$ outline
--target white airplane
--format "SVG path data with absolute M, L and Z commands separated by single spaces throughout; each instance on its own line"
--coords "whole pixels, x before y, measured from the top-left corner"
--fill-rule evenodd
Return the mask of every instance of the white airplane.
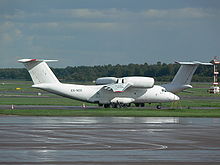
M 171 83 L 162 85 L 154 85 L 154 79 L 150 77 L 138 77 L 140 76 L 119 78 L 113 77 L 104 77 L 96 79 L 96 85 L 87 85 L 65 84 L 60 82 L 48 66 L 46 62 L 52 62 L 57 60 L 28 59 L 22 59 L 18 62 L 22 62 L 30 74 L 34 84 L 32 87 L 44 90 L 61 96 L 73 99 L 92 103 L 96 103 L 106 108 L 111 107 L 115 108 L 119 107 L 123 107 L 130 106 L 131 103 L 133 103 L 137 106 L 144 106 L 144 103 L 155 103 L 172 102 L 177 101 L 181 98 L 174 94 L 188 88 L 193 88 L 190 84 L 193 75 L 195 71 L 199 64 L 208 65 L 212 65 L 211 63 L 191 62 L 178 62 L 181 66 Z M 162 107 L 158 104 L 157 108 L 159 109 Z

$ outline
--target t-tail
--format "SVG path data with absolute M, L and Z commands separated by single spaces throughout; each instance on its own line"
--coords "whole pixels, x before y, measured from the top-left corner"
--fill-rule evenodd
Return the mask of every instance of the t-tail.
M 171 83 L 162 85 L 162 86 L 166 88 L 166 90 L 173 93 L 177 93 L 189 88 L 193 88 L 192 87 L 190 84 L 194 73 L 199 65 L 213 65 L 210 63 L 203 63 L 196 61 L 192 62 L 175 62 L 181 65 L 179 69 Z
M 47 64 L 46 62 L 51 62 L 56 61 L 58 60 L 51 60 L 33 59 L 22 59 L 17 61 L 23 63 L 26 68 L 28 71 L 35 85 L 41 84 L 60 83 L 59 81 Z

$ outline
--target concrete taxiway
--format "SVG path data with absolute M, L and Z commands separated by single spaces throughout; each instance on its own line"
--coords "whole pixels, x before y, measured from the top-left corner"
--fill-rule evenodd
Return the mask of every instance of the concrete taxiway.
M 24 165 L 39 164 L 60 164 L 101 165 L 105 164 L 109 165 L 116 164 L 125 165 L 130 164 L 134 165 L 151 164 L 163 165 L 184 164 L 220 164 L 220 118 L 173 118 L 171 117 L 155 118 L 138 117 L 140 118 L 128 117 L 32 117 L 10 116 L 0 116 L 0 164 L 20 164 Z

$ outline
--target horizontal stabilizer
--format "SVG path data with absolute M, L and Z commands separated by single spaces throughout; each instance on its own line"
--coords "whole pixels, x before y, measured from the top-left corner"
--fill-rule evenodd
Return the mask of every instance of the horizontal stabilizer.
M 176 61 L 176 63 L 183 65 L 214 65 L 211 63 L 203 63 L 198 61 L 188 62 L 180 62 Z
M 37 59 L 22 59 L 17 61 L 21 63 L 34 62 L 44 62 L 42 61 L 47 62 L 55 62 L 59 60 L 51 60 Z

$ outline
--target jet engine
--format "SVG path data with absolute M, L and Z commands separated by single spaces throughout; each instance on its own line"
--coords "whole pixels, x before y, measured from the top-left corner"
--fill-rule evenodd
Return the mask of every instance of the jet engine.
M 128 104 L 134 101 L 134 99 L 132 98 L 126 98 L 116 97 L 110 101 L 112 102 L 110 103 L 123 104 Z
M 95 83 L 97 84 L 95 85 L 100 85 L 113 84 L 117 82 L 117 78 L 115 77 L 103 77 L 96 79 Z
M 124 77 L 123 80 L 124 78 L 124 83 L 130 83 L 133 87 L 142 88 L 150 88 L 154 86 L 154 79 L 150 77 Z
M 130 85 L 134 87 L 141 88 L 150 88 L 154 86 L 154 79 L 150 77 L 140 77 L 137 76 L 133 77 L 125 77 L 121 78 L 111 77 L 104 77 L 96 79 L 96 85 L 105 85 L 110 84 L 125 83 Z

